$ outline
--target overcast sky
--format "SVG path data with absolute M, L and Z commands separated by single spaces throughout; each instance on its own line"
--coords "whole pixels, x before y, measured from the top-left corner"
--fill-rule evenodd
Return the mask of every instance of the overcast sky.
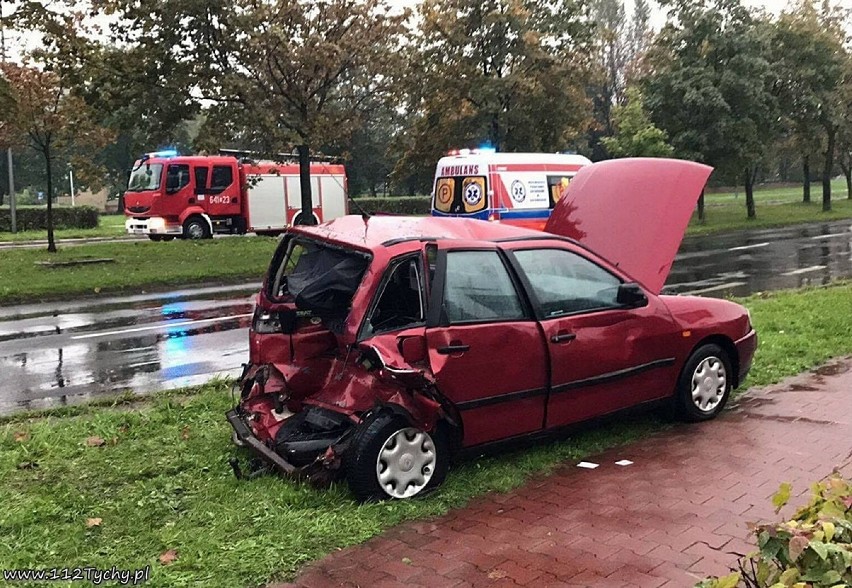
M 18 31 L 5 31 L 7 54 L 12 60 L 17 60 L 23 51 L 33 49 L 38 40 L 32 35 L 22 34 Z M 763 7 L 772 13 L 777 14 L 790 4 L 790 0 L 742 0 L 746 5 L 754 7 Z M 665 21 L 665 14 L 659 7 L 654 0 L 650 0 L 652 7 L 652 23 L 655 28 L 660 28 Z M 415 8 L 419 0 L 388 0 L 393 6 Z M 4 14 L 9 14 L 16 0 L 0 0 L 0 6 Z M 832 0 L 832 4 L 838 5 L 852 11 L 852 0 Z M 632 11 L 634 0 L 624 0 L 628 13 Z

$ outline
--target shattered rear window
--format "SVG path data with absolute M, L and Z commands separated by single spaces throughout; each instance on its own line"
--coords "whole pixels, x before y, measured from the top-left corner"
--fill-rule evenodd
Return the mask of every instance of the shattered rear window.
M 310 311 L 318 316 L 335 317 L 348 313 L 352 298 L 359 286 L 370 259 L 368 255 L 360 252 L 329 246 L 305 239 L 289 239 L 283 243 L 285 250 L 284 255 L 277 254 L 273 261 L 273 279 L 270 285 L 270 294 L 277 299 L 293 300 L 299 310 Z

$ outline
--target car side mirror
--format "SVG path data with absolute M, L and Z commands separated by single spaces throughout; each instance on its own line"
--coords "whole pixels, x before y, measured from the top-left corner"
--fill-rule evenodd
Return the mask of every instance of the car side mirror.
M 649 303 L 646 295 L 639 284 L 633 282 L 629 282 L 620 285 L 618 289 L 616 301 L 621 305 L 632 308 L 645 306 Z
M 425 337 L 421 335 L 400 337 L 398 341 L 399 350 L 404 361 L 408 364 L 412 364 L 422 362 L 427 359 L 427 349 Z

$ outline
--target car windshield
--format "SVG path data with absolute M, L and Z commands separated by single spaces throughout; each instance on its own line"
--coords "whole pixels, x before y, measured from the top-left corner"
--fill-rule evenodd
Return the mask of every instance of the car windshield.
M 145 163 L 140 165 L 132 171 L 128 183 L 128 191 L 133 192 L 139 192 L 159 189 L 161 180 L 163 165 L 158 163 L 150 164 Z
M 369 255 L 360 252 L 326 245 L 306 239 L 293 238 L 283 242 L 284 251 L 275 256 L 271 275 L 275 276 L 270 285 L 270 293 L 273 298 L 294 301 L 299 310 L 309 311 L 320 316 L 335 317 L 347 314 L 354 294 L 358 288 L 369 261 Z

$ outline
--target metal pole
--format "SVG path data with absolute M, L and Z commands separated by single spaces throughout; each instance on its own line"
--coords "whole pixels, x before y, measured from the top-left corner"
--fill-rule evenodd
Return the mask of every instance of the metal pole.
M 75 205 L 75 193 L 74 186 L 73 169 L 69 167 L 69 176 L 71 196 L 71 206 L 74 207 Z
M 16 218 L 16 199 L 14 182 L 13 161 L 13 156 L 11 146 L 7 150 L 8 183 L 9 191 L 10 219 L 11 233 L 17 233 Z M 0 20 L 0 57 L 2 57 L 2 62 L 6 63 L 5 31 L 2 25 L 2 20 Z M 0 2 L 0 19 L 2 19 L 2 2 Z
M 13 157 L 11 147 L 7 151 L 8 184 L 9 188 L 10 220 L 11 232 L 16 233 L 17 232 L 16 219 L 16 198 L 14 181 L 13 162 Z

